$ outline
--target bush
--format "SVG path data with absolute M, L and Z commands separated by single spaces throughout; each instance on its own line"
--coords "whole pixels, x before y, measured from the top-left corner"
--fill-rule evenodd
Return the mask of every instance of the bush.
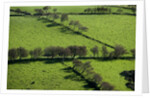
M 10 49 L 8 55 L 10 60 L 14 60 L 15 59 L 19 56 L 18 55 L 17 49 L 13 48 L 14 49 Z
M 113 90 L 115 88 L 113 86 L 106 82 L 103 82 L 101 85 L 100 89 L 103 90 Z

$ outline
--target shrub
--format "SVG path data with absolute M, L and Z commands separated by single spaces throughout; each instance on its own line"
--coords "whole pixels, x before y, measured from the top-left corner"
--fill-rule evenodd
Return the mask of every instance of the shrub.
M 100 89 L 103 90 L 113 90 L 115 88 L 113 86 L 106 82 L 103 82 L 101 85 Z
M 18 55 L 17 49 L 13 48 L 14 49 L 10 49 L 8 55 L 10 60 L 14 60 L 15 59 L 19 56 Z

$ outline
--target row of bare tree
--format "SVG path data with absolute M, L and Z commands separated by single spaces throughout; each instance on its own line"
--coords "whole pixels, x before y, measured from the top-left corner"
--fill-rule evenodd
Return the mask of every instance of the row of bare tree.
M 103 80 L 101 76 L 101 75 L 94 72 L 94 68 L 91 66 L 91 62 L 87 61 L 88 62 L 82 63 L 82 62 L 78 60 L 74 60 L 73 63 L 73 69 L 75 70 L 83 76 L 84 76 L 84 78 L 90 82 L 95 83 L 97 87 L 101 90 L 113 90 L 114 88 L 112 85 L 107 82 L 103 82 Z
M 103 14 L 105 13 L 105 14 L 112 14 L 113 12 L 111 11 L 111 8 L 108 8 L 108 7 L 96 7 L 96 8 L 88 8 L 84 10 L 85 13 L 90 13 L 90 14 L 93 14 L 93 13 L 96 14 L 96 13 L 102 13 Z M 128 7 L 125 7 L 126 8 L 130 9 L 133 12 L 134 15 L 136 11 L 136 6 L 135 5 L 132 5 L 131 6 L 129 5 Z M 122 14 L 123 12 L 124 7 L 121 7 L 116 10 L 116 13 Z M 119 6 L 118 6 L 119 7 Z
M 43 7 L 43 9 L 35 9 L 36 14 L 34 15 L 38 15 L 40 19 L 41 16 L 46 16 L 48 20 L 49 19 L 52 19 L 54 22 L 55 20 L 60 18 L 61 23 L 65 24 L 64 23 L 65 21 L 69 21 L 69 23 L 68 24 L 69 26 L 73 26 L 73 29 L 78 28 L 78 32 L 79 30 L 83 31 L 87 31 L 88 29 L 88 28 L 84 26 L 77 20 L 71 20 L 70 22 L 69 19 L 68 14 L 64 13 L 63 12 L 60 16 L 57 12 L 56 14 L 57 10 L 55 7 L 53 10 L 53 12 L 49 12 L 49 10 L 52 8 L 50 6 L 47 6 Z
M 98 7 L 96 8 L 88 8 L 83 11 L 86 13 L 107 13 L 111 14 L 111 9 L 109 8 L 102 7 Z
M 28 57 L 29 53 L 31 57 L 31 58 L 35 58 L 35 59 L 41 56 L 44 56 L 49 58 L 50 56 L 53 60 L 54 57 L 58 57 L 58 56 L 64 59 L 67 57 L 70 57 L 75 58 L 76 56 L 81 57 L 85 57 L 87 54 L 87 47 L 85 46 L 69 46 L 65 48 L 64 47 L 56 46 L 52 46 L 48 47 L 43 50 L 40 48 L 36 48 L 33 50 L 29 51 L 22 47 L 17 48 L 13 48 L 9 50 L 9 58 L 10 60 L 14 60 L 18 58 L 19 57 L 20 59 L 24 57 Z M 126 49 L 122 46 L 118 45 L 116 45 L 114 49 L 114 51 L 110 52 L 107 50 L 106 46 L 103 46 L 101 50 L 102 54 L 102 57 L 105 58 L 117 58 L 123 55 L 128 53 Z M 95 46 L 89 50 L 93 53 L 94 58 L 95 57 L 99 57 L 99 51 L 100 51 L 98 47 L 96 46 Z M 133 56 L 134 58 L 135 56 L 135 49 L 132 49 L 131 52 Z

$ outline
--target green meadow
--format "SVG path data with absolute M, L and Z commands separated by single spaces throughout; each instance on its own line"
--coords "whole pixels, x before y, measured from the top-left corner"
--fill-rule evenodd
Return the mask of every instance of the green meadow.
M 9 49 L 23 47 L 29 51 L 34 49 L 38 47 L 42 48 L 42 50 L 49 46 L 58 46 L 65 47 L 73 45 L 86 46 L 88 51 L 86 57 L 93 57 L 93 53 L 89 50 L 95 46 L 98 46 L 99 50 L 99 57 L 102 57 L 101 48 L 105 45 L 95 41 L 78 34 L 77 34 L 71 30 L 66 29 L 64 26 L 71 27 L 69 28 L 74 29 L 74 27 L 68 25 L 69 21 L 74 20 L 78 20 L 83 25 L 88 27 L 88 31 L 84 31 L 81 33 L 88 36 L 91 38 L 98 40 L 111 46 L 122 45 L 127 50 L 128 54 L 123 55 L 122 57 L 132 57 L 130 50 L 135 48 L 135 43 L 136 15 L 129 15 L 121 14 L 117 15 L 113 14 L 108 14 L 94 15 L 96 14 L 88 15 L 73 15 L 69 14 L 68 16 L 69 20 L 64 22 L 63 25 L 57 25 L 50 21 L 45 20 L 41 19 L 46 17 L 44 16 L 40 19 L 39 17 L 31 15 L 26 16 L 10 16 L 9 43 Z M 62 62 L 54 62 L 47 59 L 46 60 L 38 61 L 39 60 L 24 62 L 17 62 L 12 64 L 8 64 L 8 68 L 7 89 L 24 89 L 31 90 L 35 89 L 50 90 L 94 90 L 94 88 L 90 86 L 84 79 L 74 72 L 67 67 L 73 67 L 72 61 L 64 61 L 64 65 Z M 124 71 L 135 70 L 135 59 L 120 59 L 110 60 L 94 59 L 90 59 L 80 59 L 82 62 L 91 61 L 91 64 L 94 69 L 94 72 L 100 74 L 104 82 L 107 82 L 114 86 L 114 90 L 121 91 L 131 91 L 131 89 L 125 86 L 128 81 L 124 77 L 119 74 Z M 57 8 L 57 12 L 64 13 L 82 13 L 87 7 L 93 8 L 96 6 L 77 6 L 79 7 L 73 6 L 55 6 L 48 10 L 52 11 L 53 8 Z M 35 13 L 34 9 L 39 8 L 44 8 L 41 6 L 37 7 L 11 7 L 11 9 L 15 9 L 20 8 L 21 10 L 30 12 L 31 14 Z M 112 12 L 116 12 L 119 7 L 117 6 L 108 6 L 108 8 L 111 8 Z M 131 9 L 126 9 L 122 8 L 124 13 L 132 13 Z M 114 49 L 110 47 L 106 46 L 109 52 L 112 52 Z M 56 19 L 55 21 L 61 24 L 60 19 Z M 31 57 L 29 56 L 22 59 L 30 59 Z M 74 31 L 79 31 L 76 27 Z M 12 15 L 17 13 L 12 12 L 11 11 Z

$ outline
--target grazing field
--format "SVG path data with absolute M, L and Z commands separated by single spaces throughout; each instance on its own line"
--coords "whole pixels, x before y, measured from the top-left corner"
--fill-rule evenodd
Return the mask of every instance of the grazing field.
M 52 12 L 54 8 L 57 8 L 57 12 L 64 13 L 82 13 L 85 11 L 83 10 L 89 7 L 92 8 L 98 7 L 100 6 L 70 6 L 69 8 L 66 6 L 53 6 L 48 10 Z M 24 11 L 27 11 L 33 14 L 35 14 L 35 11 L 33 10 L 40 8 L 42 9 L 44 7 L 42 6 L 29 7 L 31 6 L 27 7 L 11 7 L 11 9 L 15 9 L 19 8 Z M 112 12 L 116 12 L 119 7 L 120 9 L 120 6 L 113 6 L 109 7 L 111 6 L 107 6 L 105 7 L 111 8 Z M 132 13 L 132 11 L 128 9 L 124 9 L 123 12 L 126 13 Z
M 127 81 L 124 77 L 119 74 L 124 71 L 135 70 L 135 61 L 133 55 L 130 51 L 131 49 L 135 49 L 135 43 L 136 15 L 131 15 L 117 14 L 119 15 L 111 14 L 105 14 L 97 15 L 93 14 L 85 15 L 74 15 L 68 14 L 68 21 L 61 22 L 59 18 L 54 20 L 50 17 L 44 16 L 44 15 L 39 17 L 30 15 L 20 16 L 10 16 L 9 42 L 9 49 L 15 48 L 22 47 L 30 51 L 38 47 L 40 47 L 43 51 L 46 47 L 53 46 L 66 47 L 75 45 L 80 46 L 86 46 L 87 50 L 87 54 L 83 57 L 76 56 L 75 58 L 81 60 L 82 62 L 86 62 L 90 61 L 94 72 L 102 76 L 103 82 L 107 82 L 111 84 L 114 88 L 113 90 L 122 91 L 131 91 L 131 89 L 126 86 Z M 29 55 L 21 59 L 16 58 L 16 60 L 12 60 L 8 65 L 8 72 L 7 89 L 28 89 L 57 90 L 96 90 L 82 75 L 81 73 L 74 71 L 72 61 L 71 56 L 68 57 L 69 61 L 65 60 L 57 60 L 58 56 L 52 58 L 48 58 L 43 55 L 44 54 L 42 51 L 42 55 L 37 59 L 32 60 L 30 55 Z M 102 57 L 102 47 L 105 45 L 109 53 L 113 52 L 116 45 L 120 45 L 124 47 L 127 51 L 127 53 L 116 59 L 107 59 L 107 60 Z M 55 6 L 50 9 L 57 8 L 57 13 L 82 13 L 87 7 L 94 8 L 96 6 L 81 6 L 77 7 Z M 69 21 L 74 20 L 81 22 L 79 23 L 89 29 L 86 31 L 82 31 L 75 27 L 69 25 Z M 31 12 L 29 13 L 35 14 L 35 9 L 44 7 L 11 7 L 11 9 L 16 9 L 20 8 L 21 10 Z M 94 57 L 91 50 L 94 46 L 98 46 L 99 52 L 98 57 Z M 107 8 L 111 8 L 112 12 L 116 12 L 121 6 L 110 6 Z M 123 13 L 132 13 L 132 11 L 128 9 L 123 9 Z M 14 11 L 10 13 L 15 14 Z
M 33 62 L 14 64 L 10 64 L 8 67 L 9 71 L 8 72 L 8 89 L 34 89 L 53 90 L 92 90 L 95 88 L 90 87 L 81 77 L 77 75 L 73 72 L 70 70 L 66 68 L 69 68 L 61 63 L 51 63 L 47 61 L 36 61 L 38 62 Z M 126 81 L 127 82 L 124 78 L 125 77 L 120 76 L 120 73 L 125 70 L 133 70 L 134 68 L 134 64 L 135 64 L 133 60 L 122 60 L 106 61 L 90 60 L 91 61 L 91 65 L 93 66 L 95 71 L 98 73 L 103 77 L 103 81 L 109 82 L 111 84 L 115 87 L 115 90 L 124 90 L 122 91 L 129 90 L 130 92 L 130 89 L 125 86 Z M 66 65 L 71 66 L 72 66 L 72 62 L 65 62 Z M 84 62 L 89 60 L 81 60 Z

